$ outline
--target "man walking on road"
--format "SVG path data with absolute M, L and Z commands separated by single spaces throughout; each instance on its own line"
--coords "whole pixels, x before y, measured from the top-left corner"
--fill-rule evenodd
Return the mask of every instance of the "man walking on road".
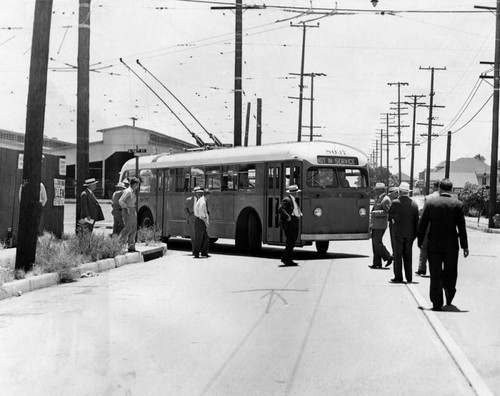
M 430 299 L 433 305 L 433 310 L 438 311 L 442 310 L 443 302 L 443 288 L 446 296 L 446 304 L 451 305 L 456 292 L 456 287 L 459 251 L 459 241 L 465 258 L 469 255 L 468 244 L 463 204 L 458 200 L 451 197 L 452 183 L 449 179 L 442 179 L 439 188 L 440 196 L 429 200 L 425 206 L 418 228 L 418 246 L 422 246 L 428 227 L 428 243 L 427 247 L 430 273 Z
M 198 186 L 194 187 L 192 196 L 188 197 L 185 202 L 185 211 L 187 227 L 187 230 L 190 237 L 192 249 L 192 253 L 194 256 L 195 248 L 195 224 L 196 218 L 194 214 L 194 208 L 198 200 L 203 194 L 203 189 Z
M 402 182 L 399 187 L 400 197 L 392 201 L 392 204 L 389 210 L 389 219 L 393 221 L 394 247 L 394 278 L 390 281 L 393 283 L 402 283 L 403 279 L 402 268 L 404 263 L 404 270 L 406 281 L 412 283 L 412 246 L 417 234 L 418 220 L 419 222 L 418 206 L 409 196 L 410 190 L 408 182 Z
M 393 262 L 393 257 L 384 245 L 382 240 L 388 224 L 388 212 L 391 205 L 391 199 L 385 192 L 385 183 L 376 183 L 375 190 L 377 197 L 371 212 L 371 232 L 373 256 L 373 264 L 369 267 L 373 269 L 382 268 L 382 259 L 387 262 L 385 266 L 389 266 Z
M 280 221 L 282 229 L 286 237 L 286 246 L 281 260 L 284 266 L 297 266 L 298 264 L 292 260 L 292 254 L 299 232 L 300 217 L 303 215 L 296 200 L 297 194 L 301 192 L 297 185 L 290 185 L 286 192 L 289 194 L 283 200 L 278 210 L 280 217 Z
M 120 238 L 123 243 L 127 243 L 129 252 L 136 252 L 135 247 L 135 238 L 137 230 L 137 198 L 136 191 L 139 186 L 139 181 L 136 177 L 129 178 L 130 186 L 124 190 L 124 191 L 118 202 L 122 208 L 122 212 L 124 223 L 124 228 L 120 234 Z
M 428 258 L 427 249 L 427 233 L 423 240 L 421 249 L 420 250 L 419 263 L 418 270 L 414 273 L 421 276 L 426 275 L 427 263 Z M 431 199 L 439 195 L 439 187 L 440 181 L 433 181 L 433 192 L 425 197 L 424 206 Z
M 211 257 L 208 253 L 209 245 L 209 237 L 207 231 L 209 224 L 208 196 L 210 193 L 210 189 L 204 189 L 203 196 L 198 199 L 194 207 L 195 224 L 194 237 L 195 235 L 194 248 L 194 258 L 200 258 L 200 252 L 202 257 Z

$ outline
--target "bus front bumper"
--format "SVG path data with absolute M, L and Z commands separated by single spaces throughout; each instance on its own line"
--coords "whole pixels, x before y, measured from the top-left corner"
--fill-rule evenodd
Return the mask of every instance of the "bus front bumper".
M 301 234 L 300 236 L 301 240 L 306 241 L 318 241 L 341 240 L 365 240 L 370 239 L 371 235 L 368 231 L 368 233 L 357 233 L 347 234 L 349 233 L 341 234 Z

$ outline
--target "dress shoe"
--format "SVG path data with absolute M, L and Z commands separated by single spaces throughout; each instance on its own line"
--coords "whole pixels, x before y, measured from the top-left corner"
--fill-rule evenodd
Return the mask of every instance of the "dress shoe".
M 139 252 L 137 250 L 133 248 L 129 248 L 128 251 L 128 252 L 132 253 L 135 252 Z
M 383 267 L 380 265 L 369 265 L 368 267 L 372 269 L 380 269 Z
M 399 280 L 395 278 L 394 278 L 390 280 L 390 283 L 403 283 L 403 280 Z
M 416 270 L 415 274 L 421 276 L 423 276 L 427 274 L 425 272 L 417 271 Z
M 437 305 L 433 305 L 432 310 L 433 311 L 442 311 L 442 307 Z
M 193 253 L 193 258 L 197 258 L 196 259 L 200 258 L 199 253 L 195 253 L 194 255 Z
M 283 266 L 298 266 L 298 264 L 292 261 L 288 262 L 286 262 L 282 260 Z
M 211 257 L 211 255 L 207 254 L 203 254 L 200 256 L 207 258 Z
M 394 261 L 394 257 L 392 256 L 390 256 L 385 265 L 385 267 L 386 267 L 390 266 L 393 262 Z

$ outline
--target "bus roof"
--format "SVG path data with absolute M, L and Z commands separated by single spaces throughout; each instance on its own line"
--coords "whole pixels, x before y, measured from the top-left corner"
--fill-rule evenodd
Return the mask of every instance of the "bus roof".
M 186 167 L 196 165 L 203 165 L 208 166 L 212 165 L 227 164 L 258 163 L 262 162 L 292 160 L 293 159 L 309 161 L 313 164 L 324 164 L 318 161 L 318 157 L 327 158 L 358 158 L 358 166 L 365 166 L 368 159 L 363 152 L 353 147 L 340 143 L 328 141 L 315 141 L 311 142 L 294 142 L 276 143 L 257 146 L 224 148 L 200 151 L 190 151 L 172 154 L 164 153 L 139 157 L 139 168 L 157 168 Z M 123 170 L 135 169 L 136 159 L 130 159 L 123 166 Z

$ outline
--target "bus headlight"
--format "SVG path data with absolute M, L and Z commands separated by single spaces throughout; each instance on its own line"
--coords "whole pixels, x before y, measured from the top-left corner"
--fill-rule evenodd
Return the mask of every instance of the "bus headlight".
M 367 212 L 365 208 L 360 208 L 358 212 L 361 217 L 365 217 L 367 214 Z
M 320 208 L 315 208 L 313 212 L 313 213 L 316 217 L 320 217 L 322 214 L 322 209 Z

